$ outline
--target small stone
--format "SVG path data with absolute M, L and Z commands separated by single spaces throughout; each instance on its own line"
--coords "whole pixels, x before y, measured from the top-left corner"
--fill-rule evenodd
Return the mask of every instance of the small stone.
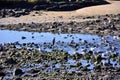
M 4 79 L 2 78 L 4 77 L 0 77 L 0 80 Z
M 74 30 L 72 28 L 68 28 L 68 32 L 70 32 Z
M 22 80 L 22 78 L 17 78 L 14 80 Z
M 84 28 L 87 30 L 94 30 L 93 27 L 86 27 L 88 28 Z
M 81 68 L 82 71 L 88 71 L 90 70 L 86 67 Z
M 105 75 L 104 77 L 103 75 L 103 80 L 108 80 L 110 76 L 109 75 Z
M 4 72 L 0 72 L 0 77 L 5 76 L 5 73 Z
M 100 20 L 96 20 L 96 23 L 100 23 L 102 21 Z
M 22 76 L 20 75 L 24 74 L 23 70 L 18 68 L 19 69 L 15 69 L 13 73 L 14 76 Z
M 8 58 L 5 62 L 5 63 L 10 64 L 17 64 L 16 60 L 15 60 L 12 58 Z
M 32 36 L 32 40 L 34 37 L 35 36 Z
M 26 37 L 22 36 L 22 39 L 26 39 Z

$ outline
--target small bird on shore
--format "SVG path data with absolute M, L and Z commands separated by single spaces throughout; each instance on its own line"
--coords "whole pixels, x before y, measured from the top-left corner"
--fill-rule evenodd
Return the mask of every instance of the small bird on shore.
M 52 41 L 52 45 L 56 44 L 55 43 L 55 36 Z

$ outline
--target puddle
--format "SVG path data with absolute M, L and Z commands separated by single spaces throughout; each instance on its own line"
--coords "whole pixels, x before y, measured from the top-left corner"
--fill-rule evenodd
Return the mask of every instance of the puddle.
M 74 40 L 74 42 L 79 42 L 79 39 L 83 39 L 81 41 L 87 40 L 88 42 L 92 42 L 93 44 L 94 40 L 93 40 L 94 38 L 96 42 L 100 42 L 99 37 L 95 35 L 90 35 L 86 34 L 88 35 L 82 34 L 60 34 L 46 33 L 48 32 L 44 33 L 32 32 L 18 31 L 1 30 L 0 31 L 0 35 L 1 33 L 0 38 L 0 43 L 6 42 L 4 43 L 13 42 L 17 42 L 17 41 L 21 43 L 27 43 L 31 42 L 38 43 L 42 43 L 47 42 L 45 43 L 52 42 L 53 38 L 55 37 L 56 42 L 60 42 L 58 41 L 62 42 L 66 42 L 65 43 L 72 41 L 70 40 Z M 25 39 L 22 39 L 22 37 L 25 37 Z
M 15 47 L 21 48 L 19 47 L 24 47 L 29 49 L 33 49 L 33 48 L 38 50 L 42 52 L 46 51 L 48 52 L 57 51 L 55 50 L 61 51 L 65 51 L 72 55 L 77 53 L 78 54 L 82 54 L 90 52 L 88 51 L 93 51 L 93 54 L 101 54 L 103 58 L 105 54 L 109 54 L 116 53 L 120 55 L 120 37 L 118 36 L 103 36 L 103 37 L 95 35 L 85 34 L 60 34 L 46 33 L 30 32 L 18 31 L 0 30 L 0 44 L 5 43 L 20 43 L 15 45 L 17 46 Z M 52 69 L 52 72 L 54 72 L 55 68 L 60 68 L 61 66 L 65 66 L 67 67 L 66 71 L 77 71 L 77 69 L 73 67 L 74 68 L 69 68 L 70 65 L 76 66 L 74 65 L 78 63 L 77 62 L 70 58 L 71 59 L 68 59 L 67 63 L 63 65 L 64 64 L 58 63 L 53 65 L 55 65 L 54 70 L 52 66 L 53 63 L 52 63 L 47 64 L 49 65 L 51 65 L 42 72 L 46 72 L 50 73 Z M 28 71 L 34 69 L 40 68 L 44 65 L 40 64 L 34 64 L 34 62 L 32 66 L 32 64 L 27 64 L 22 67 L 23 71 Z M 82 60 L 78 61 L 81 62 L 83 67 L 87 65 L 85 64 L 90 64 L 89 69 L 93 69 L 94 65 L 95 64 L 89 63 L 85 60 L 80 59 Z M 117 63 L 117 67 L 120 67 L 120 65 L 116 62 L 118 61 L 112 61 L 111 59 L 111 64 L 112 62 L 113 66 Z M 9 75 L 5 77 L 7 78 L 11 78 L 11 76 Z M 107 60 L 103 60 L 102 62 L 108 62 Z M 61 70 L 61 72 L 64 72 L 64 70 Z
M 112 52 L 116 52 L 120 53 L 120 37 L 116 36 L 109 36 L 101 37 L 96 35 L 84 34 L 61 34 L 45 33 L 31 32 L 17 31 L 1 30 L 0 31 L 0 43 L 12 43 L 17 42 L 21 44 L 26 43 L 30 43 L 26 46 L 27 45 L 21 45 L 23 46 L 18 45 L 17 47 L 21 47 L 34 48 L 42 51 L 46 51 L 50 52 L 56 50 L 61 50 L 66 51 L 71 54 L 75 53 L 76 52 L 81 53 L 85 51 L 87 52 L 88 51 L 92 49 L 93 51 L 93 48 L 95 52 L 108 52 L 106 51 Z M 53 40 L 55 37 L 55 42 L 53 46 Z

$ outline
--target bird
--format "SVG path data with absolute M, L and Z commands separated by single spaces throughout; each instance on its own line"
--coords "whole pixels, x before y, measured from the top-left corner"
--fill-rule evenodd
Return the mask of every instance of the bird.
M 52 45 L 54 45 L 56 41 L 55 40 L 55 36 L 52 41 Z

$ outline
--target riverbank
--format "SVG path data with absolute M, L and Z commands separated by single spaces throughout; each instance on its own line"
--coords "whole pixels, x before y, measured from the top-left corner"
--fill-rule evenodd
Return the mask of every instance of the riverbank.
M 4 79 L 15 80 L 21 80 L 32 79 L 36 80 L 40 79 L 44 80 L 45 79 L 50 79 L 54 80 L 58 79 L 62 80 L 66 79 L 79 80 L 92 79 L 94 80 L 99 79 L 103 79 L 118 80 L 120 77 L 120 57 L 119 53 L 105 53 L 99 52 L 95 54 L 91 51 L 89 51 L 85 53 L 77 53 L 68 54 L 68 52 L 60 51 L 59 51 L 55 49 L 54 52 L 43 52 L 38 50 L 34 48 L 27 49 L 27 47 L 32 47 L 41 48 L 40 45 L 41 44 L 31 43 L 24 43 L 22 44 L 18 42 L 14 42 L 16 43 L 10 43 L 0 44 L 0 61 L 1 59 L 0 65 L 1 63 L 0 70 L 0 77 L 4 80 Z M 75 44 L 80 45 L 80 44 L 81 43 L 87 46 L 90 46 L 90 44 L 89 42 L 83 43 L 81 40 L 80 43 L 77 43 L 76 42 L 69 44 L 74 47 L 74 46 Z M 51 43 L 44 43 L 43 45 L 47 47 L 56 48 L 56 45 L 52 45 Z M 92 47 L 96 45 L 96 46 L 100 43 L 95 43 L 95 44 L 91 44 L 91 48 Z M 58 45 L 64 45 L 63 42 L 59 42 Z M 97 47 L 99 47 L 107 44 L 105 43 L 102 44 Z M 114 43 L 109 45 L 113 45 L 116 43 L 112 42 L 112 43 Z M 21 46 L 18 48 L 16 47 Z M 77 47 L 77 46 L 75 47 L 76 49 Z
M 120 14 L 116 14 L 116 15 L 111 14 L 109 15 L 96 16 L 82 17 L 81 16 L 79 17 L 74 18 L 69 19 L 69 21 L 64 20 L 62 17 L 59 17 L 58 21 L 56 20 L 41 21 L 41 22 L 38 21 L 35 23 L 33 18 L 33 22 L 29 23 L 27 23 L 27 21 L 24 23 L 12 24 L 8 24 L 9 22 L 5 25 L 3 24 L 0 25 L 0 29 L 5 30 L 5 29 L 10 30 L 28 31 L 39 32 L 44 32 L 61 33 L 87 33 L 91 34 L 104 35 L 115 35 L 119 36 L 120 34 Z M 12 22 L 14 23 L 13 19 Z
M 120 1 L 108 1 L 110 4 L 94 6 L 84 8 L 73 11 L 38 11 L 33 11 L 28 14 L 29 12 L 30 11 L 22 10 L 23 12 L 19 11 L 21 12 L 17 11 L 17 12 L 22 14 L 26 13 L 24 14 L 26 15 L 18 17 L 20 15 L 16 15 L 16 17 L 9 17 L 9 16 L 5 18 L 1 18 L 0 21 L 0 29 L 17 30 L 30 31 L 45 32 L 62 33 L 87 33 L 101 35 L 120 35 L 120 8 L 120 4 L 119 6 Z

